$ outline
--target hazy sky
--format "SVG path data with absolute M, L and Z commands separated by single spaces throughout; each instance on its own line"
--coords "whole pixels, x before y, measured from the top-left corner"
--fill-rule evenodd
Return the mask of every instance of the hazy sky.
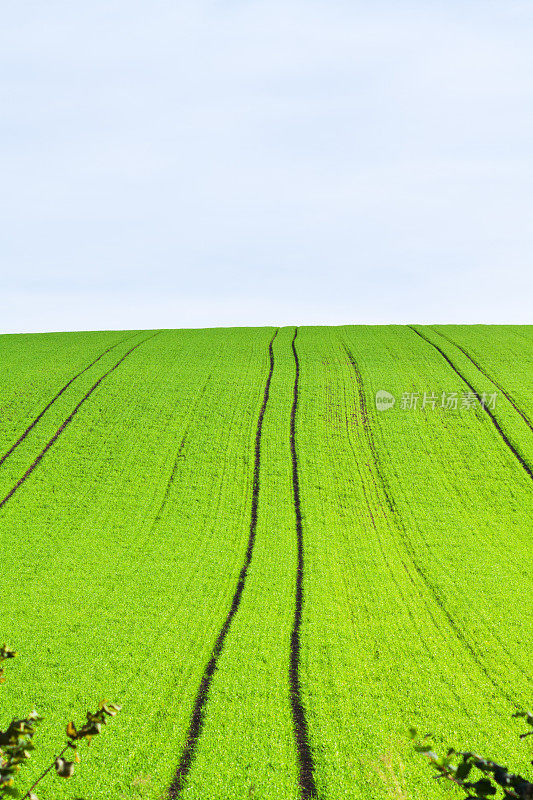
M 387 322 L 533 322 L 533 3 L 529 0 L 390 0 L 192 0 L 93 0 L 89 3 L 20 0 L 3 4 L 0 30 L 1 332 L 83 329 Z

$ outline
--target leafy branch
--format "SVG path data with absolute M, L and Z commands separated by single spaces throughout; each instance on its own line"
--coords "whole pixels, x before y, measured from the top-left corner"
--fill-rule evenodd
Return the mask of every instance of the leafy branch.
M 415 741 L 414 750 L 427 756 L 431 765 L 438 773 L 435 778 L 446 778 L 466 792 L 466 800 L 477 800 L 495 797 L 501 791 L 500 797 L 506 800 L 533 800 L 533 783 L 520 775 L 511 772 L 504 766 L 470 751 L 460 751 L 450 748 L 445 756 L 438 756 L 431 746 L 432 733 L 421 737 L 415 728 L 409 728 L 409 734 Z M 529 712 L 517 712 L 511 716 L 518 718 L 525 718 L 527 724 L 533 727 L 533 714 Z M 473 770 L 477 770 L 483 776 L 474 781 L 469 779 Z M 533 734 L 533 730 L 519 735 L 521 739 Z
M 0 731 L 0 798 L 7 796 L 19 797 L 20 793 L 14 785 L 16 776 L 20 770 L 23 763 L 29 759 L 34 748 L 33 739 L 37 723 L 42 719 L 34 709 L 25 719 L 13 719 L 5 731 Z M 87 712 L 85 722 L 78 730 L 73 722 L 69 722 L 66 728 L 67 743 L 62 750 L 23 796 L 21 800 L 38 800 L 33 790 L 54 767 L 57 775 L 66 778 L 71 777 L 74 771 L 75 763 L 64 758 L 66 752 L 73 749 L 75 761 L 79 763 L 80 759 L 77 749 L 80 741 L 86 738 L 88 746 L 93 737 L 101 732 L 102 726 L 107 724 L 107 717 L 114 717 L 121 708 L 118 704 L 101 701 L 96 712 Z M 9 658 L 14 658 L 18 654 L 4 644 L 0 648 L 0 663 Z M 0 682 L 4 682 L 3 669 L 0 667 Z

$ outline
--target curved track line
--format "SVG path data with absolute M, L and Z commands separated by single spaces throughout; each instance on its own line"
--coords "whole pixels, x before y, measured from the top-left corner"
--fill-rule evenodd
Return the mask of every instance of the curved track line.
M 26 480 L 40 462 L 46 453 L 65 429 L 83 404 L 104 379 L 110 374 L 138 347 L 150 339 L 157 335 L 161 331 L 158 331 L 135 345 L 122 356 L 120 360 L 103 375 L 102 375 L 82 398 L 71 413 L 65 420 L 24 474 L 0 502 L 0 510 Z
M 298 331 L 296 326 L 292 344 L 292 348 L 296 369 L 290 423 L 290 440 L 292 460 L 292 476 L 297 538 L 297 565 L 295 611 L 291 640 L 290 667 L 289 672 L 290 694 L 299 766 L 301 800 L 317 797 L 314 775 L 314 762 L 309 741 L 307 721 L 301 695 L 299 672 L 300 652 L 300 635 L 303 601 L 303 538 L 298 467 L 295 439 L 295 429 L 299 382 L 299 362 L 295 344 Z
M 42 417 L 56 401 L 76 379 L 86 372 L 100 360 L 109 352 L 120 344 L 138 335 L 139 331 L 129 336 L 125 337 L 105 350 L 92 362 L 67 382 L 31 423 L 15 443 L 11 447 L 7 452 L 0 457 L 0 467 L 4 462 L 24 440 Z
M 175 479 L 180 461 L 183 457 L 182 452 L 186 443 L 189 430 L 189 425 L 187 425 L 180 442 L 166 486 L 164 495 L 161 502 L 150 529 L 150 534 L 154 531 L 156 524 L 160 521 L 164 509 L 168 501 L 171 489 Z M 190 416 L 192 418 L 194 411 L 199 404 L 206 391 L 213 374 L 212 370 L 207 377 L 205 382 L 196 400 Z
M 500 436 L 516 458 L 531 479 L 533 480 L 533 468 L 529 465 L 525 459 L 509 440 L 500 426 L 496 418 L 488 407 L 483 404 L 483 408 L 488 415 Z M 409 325 L 410 329 L 427 343 L 436 349 L 442 356 L 461 379 L 470 389 L 481 403 L 481 398 L 472 385 L 462 374 L 442 349 L 414 327 L 415 326 Z
M 198 740 L 203 726 L 205 707 L 214 672 L 233 618 L 239 607 L 254 547 L 257 522 L 259 493 L 260 449 L 263 420 L 269 396 L 270 386 L 274 367 L 273 344 L 278 332 L 277 328 L 268 347 L 270 363 L 269 371 L 265 386 L 263 400 L 258 419 L 256 431 L 255 446 L 252 501 L 248 545 L 231 606 L 214 645 L 210 659 L 205 668 L 197 694 L 190 721 L 187 740 L 181 755 L 180 762 L 168 791 L 168 799 L 173 800 L 178 797 L 184 788 L 195 754 Z
M 522 418 L 531 431 L 533 432 L 533 424 L 524 412 L 520 408 L 511 396 L 500 383 L 490 376 L 482 366 L 471 356 L 469 352 L 454 340 L 445 334 L 433 327 L 432 330 L 446 340 L 459 349 L 483 375 L 501 391 L 516 411 Z
M 364 478 L 360 466 L 360 458 L 352 442 L 350 425 L 347 415 L 345 415 L 345 423 L 347 438 L 358 474 L 367 509 L 376 538 L 382 558 L 407 612 L 408 615 L 422 645 L 428 654 L 431 661 L 436 662 L 435 657 L 431 651 L 425 636 L 421 634 L 418 627 L 416 614 L 412 610 L 411 605 L 395 575 L 379 532 Z M 409 569 L 405 560 L 409 556 L 404 545 L 404 554 L 397 548 L 398 557 L 403 568 L 415 591 L 421 599 L 436 630 L 450 649 L 452 648 L 442 628 L 436 619 L 428 597 L 424 596 Z M 372 473 L 372 468 L 369 462 L 370 479 L 376 495 L 385 494 L 383 483 L 386 481 L 381 474 L 378 481 Z M 449 688 L 457 703 L 468 718 L 469 713 L 451 682 L 443 676 L 443 680 Z M 363 430 L 368 443 L 370 430 L 368 417 L 361 415 Z M 366 414 L 366 397 L 361 395 L 362 385 L 358 385 L 358 395 L 361 411 L 364 407 Z M 393 517 L 392 524 L 397 524 Z M 346 387 L 344 391 L 346 404 Z M 389 499 L 386 500 L 390 508 Z
M 181 440 L 168 478 L 165 487 L 164 495 L 154 516 L 149 528 L 143 538 L 137 544 L 136 551 L 142 554 L 147 541 L 155 531 L 162 516 L 170 495 L 170 491 L 176 478 L 180 461 L 183 457 L 182 452 L 187 440 L 187 436 L 190 430 L 192 418 L 202 399 L 213 374 L 213 370 L 208 376 L 199 394 L 195 400 L 190 413 L 187 423 L 184 428 Z M 151 641 L 149 646 L 153 648 L 160 639 L 163 632 L 170 618 L 176 613 L 173 607 L 165 617 L 160 617 L 157 629 L 157 634 Z M 131 687 L 132 682 L 145 668 L 144 661 L 128 676 L 126 684 Z
M 446 618 L 452 630 L 461 643 L 465 647 L 476 664 L 494 688 L 508 702 L 515 708 L 520 708 L 504 688 L 490 673 L 446 607 L 439 592 L 417 561 L 414 548 L 410 540 L 404 523 L 392 500 L 392 493 L 382 468 L 379 454 L 376 447 L 367 409 L 362 377 L 357 364 L 348 347 L 343 342 L 345 350 L 354 370 L 362 410 L 363 428 L 368 443 L 376 463 L 376 472 L 379 478 L 388 505 L 394 519 L 404 547 L 409 556 L 414 568 L 427 588 L 433 596 L 438 606 Z
M 137 552 L 143 552 L 146 542 L 154 532 L 158 523 L 162 519 L 163 512 L 169 499 L 171 489 L 175 481 L 181 459 L 184 458 L 182 452 L 185 446 L 190 429 L 193 416 L 207 390 L 209 384 L 214 373 L 213 369 L 207 377 L 204 384 L 191 407 L 187 423 L 185 427 L 165 486 L 165 490 L 157 511 L 147 532 L 137 545 Z

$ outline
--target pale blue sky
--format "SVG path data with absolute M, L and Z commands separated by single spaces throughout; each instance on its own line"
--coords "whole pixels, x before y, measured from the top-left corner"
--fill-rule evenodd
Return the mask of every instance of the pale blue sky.
M 192 0 L 93 0 L 89 3 L 21 1 L 3 4 L 0 37 L 1 266 L 0 331 L 394 322 L 532 322 L 533 276 L 533 5 L 532 1 L 380 0 Z

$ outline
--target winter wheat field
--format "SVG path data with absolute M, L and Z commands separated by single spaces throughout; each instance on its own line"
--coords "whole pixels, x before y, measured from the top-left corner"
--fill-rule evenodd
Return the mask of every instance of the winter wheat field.
M 122 705 L 121 711 L 92 743 L 69 782 L 50 777 L 39 786 L 39 800 L 72 798 L 101 799 L 279 800 L 451 796 L 451 788 L 433 780 L 428 766 L 406 738 L 409 725 L 435 733 L 436 743 L 474 749 L 519 770 L 532 756 L 511 713 L 533 703 L 532 505 L 533 451 L 533 326 L 420 326 L 416 325 L 128 331 L 4 335 L 0 337 L 0 420 L 1 638 L 20 653 L 6 665 L 6 681 L 1 688 L 3 718 L 21 715 L 36 707 L 44 718 L 35 737 L 42 758 L 25 764 L 18 785 L 29 787 L 64 742 L 66 722 L 80 720 L 104 698 Z

